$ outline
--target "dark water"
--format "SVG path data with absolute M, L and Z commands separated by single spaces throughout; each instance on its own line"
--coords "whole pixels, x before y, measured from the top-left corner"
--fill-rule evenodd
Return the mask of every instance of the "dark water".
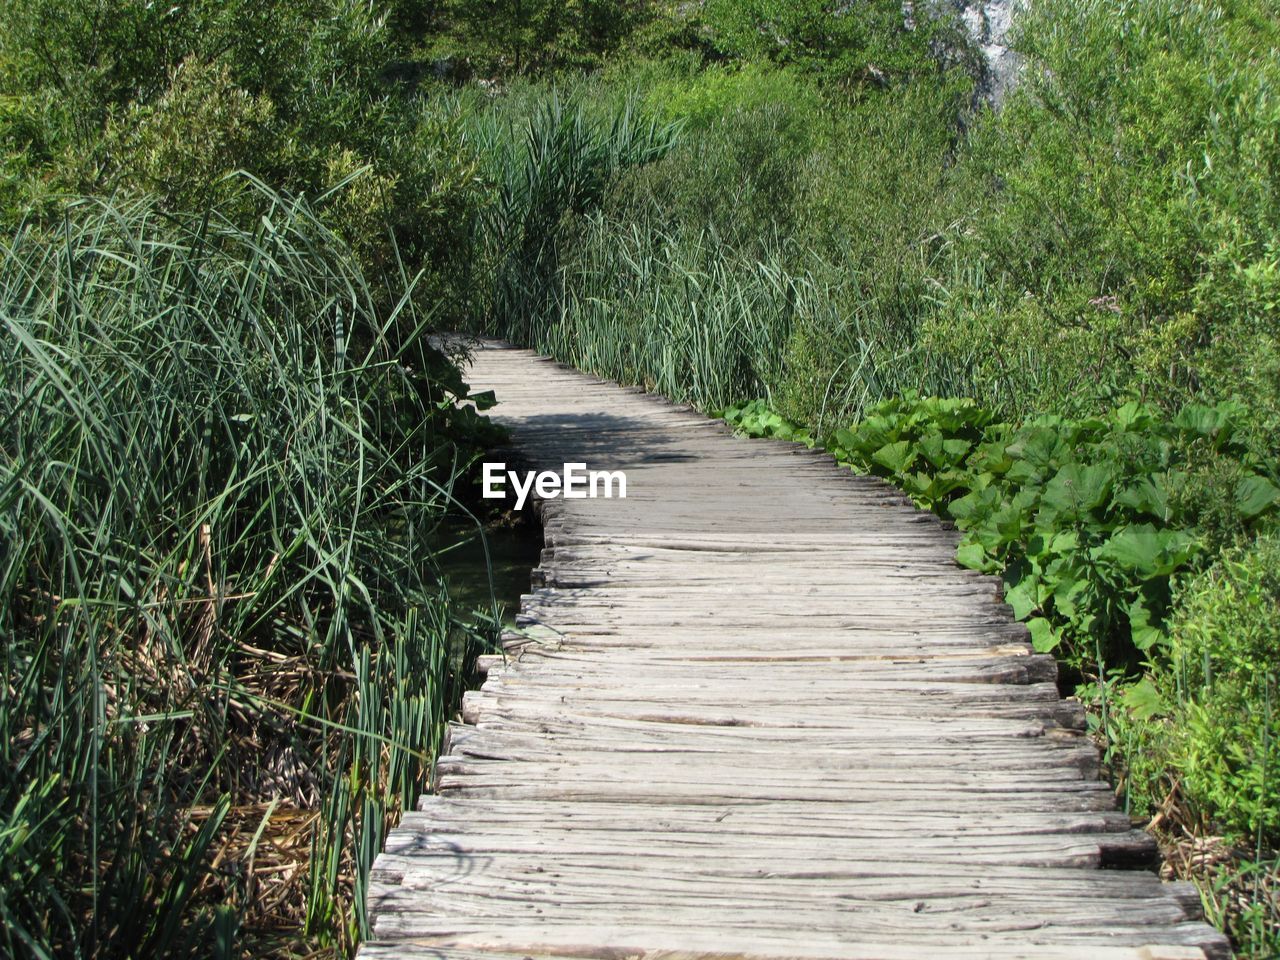
M 476 611 L 483 620 L 493 616 L 495 603 L 500 622 L 505 625 L 513 624 L 519 609 L 520 596 L 530 590 L 530 573 L 538 564 L 543 546 L 543 532 L 530 510 L 491 519 L 482 517 L 483 533 L 475 521 L 465 516 L 449 516 L 437 531 L 437 559 L 450 595 L 457 607 L 469 611 Z

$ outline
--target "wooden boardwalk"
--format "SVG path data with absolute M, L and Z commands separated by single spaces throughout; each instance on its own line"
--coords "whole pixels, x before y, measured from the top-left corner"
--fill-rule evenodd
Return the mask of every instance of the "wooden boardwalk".
M 1161 883 L 1150 869 L 1155 847 L 1113 805 L 1078 705 L 1059 699 L 1054 660 L 1032 654 L 993 581 L 952 562 L 957 536 L 877 480 L 856 477 L 821 455 L 787 444 L 733 438 L 723 425 L 641 393 L 581 375 L 524 351 L 491 345 L 478 351 L 469 380 L 502 399 L 494 414 L 532 465 L 559 470 L 565 461 L 627 471 L 628 499 L 553 500 L 543 506 L 547 548 L 504 659 L 495 658 L 482 689 L 469 695 L 438 770 L 438 791 L 405 817 L 377 862 L 370 902 L 376 939 L 361 950 L 366 960 L 801 958 L 1216 958 L 1230 955 L 1223 937 L 1203 922 L 1193 887 Z

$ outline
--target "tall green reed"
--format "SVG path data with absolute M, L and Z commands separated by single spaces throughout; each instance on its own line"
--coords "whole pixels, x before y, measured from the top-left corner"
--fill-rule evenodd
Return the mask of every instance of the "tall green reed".
M 239 926 L 253 923 L 254 879 L 236 856 L 223 856 L 227 825 L 267 807 L 320 812 L 304 882 L 306 934 L 316 943 L 345 946 L 366 929 L 363 891 L 389 822 L 425 784 L 444 723 L 460 692 L 462 666 L 450 647 L 481 642 L 452 609 L 428 546 L 463 461 L 442 417 L 447 394 L 424 358 L 392 345 L 385 332 L 412 310 L 407 292 L 391 315 L 380 315 L 353 257 L 306 204 L 253 185 L 262 216 L 247 230 L 212 212 L 201 218 L 164 216 L 145 200 L 73 201 L 56 229 L 29 223 L 0 246 L 0 618 L 5 693 L 0 702 L 0 953 L 17 957 L 232 956 Z
M 697 189 L 735 190 L 738 184 L 717 183 L 689 164 L 682 124 L 642 121 L 633 102 L 596 90 L 564 100 L 554 91 L 536 91 L 514 118 L 495 106 L 473 118 L 470 132 L 496 191 L 478 226 L 474 250 L 486 282 L 471 310 L 473 327 L 541 350 L 584 369 L 644 386 L 710 411 L 760 396 L 820 430 L 855 417 L 864 406 L 912 387 L 934 395 L 961 392 L 970 381 L 967 358 L 923 347 L 921 319 L 936 309 L 945 292 L 933 277 L 937 252 L 922 242 L 904 253 L 910 262 L 890 262 L 890 254 L 859 265 L 787 233 L 788 210 L 761 207 L 763 196 L 790 195 L 780 187 L 759 193 L 741 216 L 760 230 L 722 229 L 698 212 L 719 207 L 697 202 Z M 679 180 L 677 207 L 661 188 L 664 169 Z M 724 149 L 752 154 L 756 141 L 728 138 Z M 647 191 L 630 180 L 644 165 Z M 740 168 L 713 158 L 725 174 Z M 794 169 L 787 183 L 806 174 Z
M 919 317 L 939 294 L 922 292 L 927 275 L 925 264 L 887 281 L 823 259 L 798 242 L 775 236 L 761 238 L 747 250 L 724 239 L 715 230 L 667 227 L 649 218 L 624 224 L 599 214 L 588 217 L 558 273 L 555 300 L 530 320 L 524 342 L 583 369 L 645 387 L 709 411 L 761 396 L 821 433 L 856 417 L 864 407 L 909 388 L 940 395 L 961 394 L 969 383 L 967 360 L 957 351 L 943 356 L 921 344 Z
M 807 309 L 809 290 L 804 281 L 787 271 L 782 243 L 773 243 L 760 258 L 739 256 L 710 230 L 694 234 L 668 233 L 649 224 L 620 225 L 598 216 L 590 218 L 572 258 L 561 273 L 557 309 L 541 315 L 529 334 L 532 345 L 582 368 L 650 387 L 673 399 L 711 408 L 767 392 L 778 379 L 784 347 L 796 313 Z
M 625 167 L 646 163 L 663 155 L 673 144 L 679 125 L 643 118 L 632 99 L 598 117 L 581 103 L 552 90 L 525 119 L 513 120 L 491 112 L 482 116 L 472 130 L 481 156 L 488 158 L 489 174 L 498 189 L 480 221 L 476 249 L 488 268 L 482 273 L 490 287 L 487 301 L 480 310 L 486 330 L 519 340 L 527 339 L 539 317 L 554 306 L 560 260 L 578 219 L 599 205 L 612 178 Z

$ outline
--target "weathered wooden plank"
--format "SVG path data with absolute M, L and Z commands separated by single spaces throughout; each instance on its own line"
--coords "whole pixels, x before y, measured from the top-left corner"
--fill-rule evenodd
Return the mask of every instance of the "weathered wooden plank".
M 1034 653 L 1001 597 L 999 581 L 953 564 L 957 535 L 878 480 L 854 476 L 820 453 L 777 442 L 747 442 L 693 412 L 500 344 L 478 351 L 471 382 L 499 393 L 495 416 L 513 429 L 512 460 L 543 469 L 571 462 L 628 473 L 628 499 L 548 501 L 540 505 L 547 545 L 503 654 L 481 658 L 484 686 L 468 695 L 437 768 L 436 791 L 392 833 L 374 871 L 369 901 L 376 938 L 361 950 L 366 960 L 606 958 L 612 960 L 999 958 L 1171 960 L 1228 956 L 1224 939 L 1202 922 L 1195 889 L 1160 882 L 1149 869 L 1155 845 L 1116 810 L 1077 704 L 1060 700 L 1055 662 Z

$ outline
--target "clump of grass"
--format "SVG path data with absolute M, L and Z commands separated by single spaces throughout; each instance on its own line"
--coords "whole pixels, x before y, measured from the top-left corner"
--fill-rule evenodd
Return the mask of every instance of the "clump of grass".
M 29 224 L 0 247 L 0 631 L 5 636 L 0 725 L 0 953 L 17 957 L 235 956 L 273 932 L 318 948 L 348 947 L 366 928 L 363 891 L 388 824 L 425 784 L 444 721 L 459 694 L 463 653 L 480 641 L 483 628 L 464 625 L 440 582 L 429 546 L 461 463 L 442 408 L 447 397 L 426 359 L 393 348 L 384 331 L 405 324 L 410 299 L 381 317 L 353 256 L 307 207 L 255 186 L 263 216 L 247 231 L 213 211 L 200 219 L 162 215 L 149 201 L 72 201 L 56 230 Z
M 959 394 L 969 383 L 965 366 L 950 357 L 938 359 L 920 346 L 913 323 L 897 317 L 868 277 L 825 261 L 803 245 L 773 233 L 744 250 L 711 229 L 667 228 L 647 217 L 627 224 L 597 213 L 589 217 L 559 272 L 555 299 L 521 331 L 509 328 L 504 332 L 580 368 L 648 388 L 705 410 L 719 410 L 756 396 L 828 434 L 868 406 L 911 388 Z M 817 355 L 834 341 L 842 345 L 838 355 Z
M 575 254 L 562 273 L 561 293 L 553 311 L 540 316 L 529 332 L 531 344 L 576 366 L 656 390 L 672 398 L 706 408 L 725 406 L 741 397 L 766 393 L 776 380 L 784 348 L 794 317 L 812 307 L 813 285 L 788 271 L 781 241 L 772 243 L 761 257 L 740 255 L 711 231 L 692 233 L 669 231 L 647 222 L 625 225 L 597 216 L 590 218 Z
M 492 112 L 478 119 L 472 131 L 488 164 L 488 174 L 497 188 L 480 221 L 476 248 L 486 266 L 482 273 L 490 290 L 479 312 L 486 329 L 523 342 L 554 307 L 562 256 L 577 220 L 597 207 L 613 177 L 626 167 L 647 163 L 665 154 L 672 146 L 680 124 L 645 118 L 632 100 L 625 100 L 597 116 L 578 100 L 552 89 L 523 118 L 511 119 Z

